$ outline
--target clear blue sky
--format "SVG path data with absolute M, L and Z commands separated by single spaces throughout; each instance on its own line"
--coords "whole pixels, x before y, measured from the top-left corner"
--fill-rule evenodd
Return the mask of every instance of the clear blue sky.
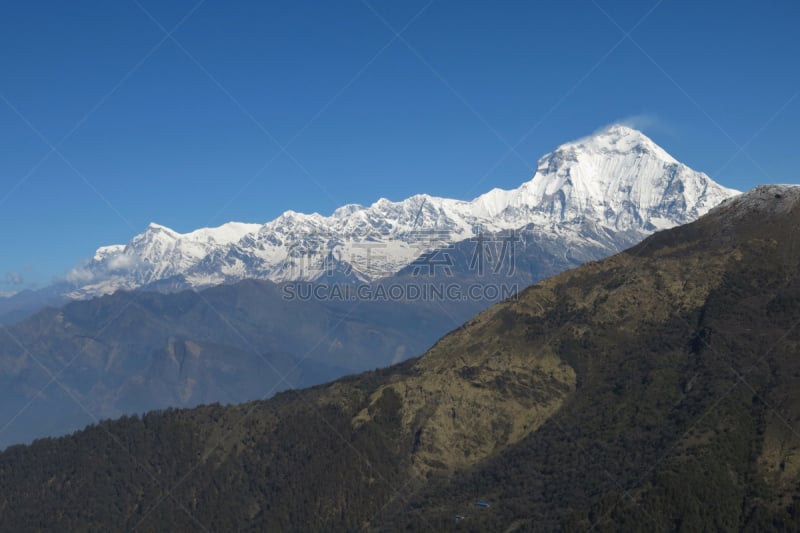
M 677 158 L 729 186 L 746 189 L 763 182 L 797 182 L 799 175 L 800 73 L 800 3 L 793 1 L 562 1 L 368 0 L 235 2 L 130 0 L 66 2 L 32 0 L 4 5 L 0 26 L 0 292 L 45 284 L 102 245 L 125 242 L 152 220 L 182 231 L 232 220 L 265 222 L 285 210 L 329 212 L 342 203 L 370 203 L 382 196 L 397 200 L 419 192 L 468 199 L 495 186 L 513 188 L 529 178 L 538 158 L 558 144 L 587 134 L 611 122 L 630 119 Z M 164 34 L 180 23 L 170 39 Z

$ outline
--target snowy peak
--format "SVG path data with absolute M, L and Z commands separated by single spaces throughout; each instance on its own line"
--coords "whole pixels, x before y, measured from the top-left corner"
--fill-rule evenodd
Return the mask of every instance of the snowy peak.
M 622 124 L 614 124 L 603 129 L 591 136 L 568 143 L 566 143 L 557 149 L 566 151 L 607 154 L 648 153 L 667 163 L 679 163 L 675 159 L 642 132 Z
M 276 281 L 315 280 L 331 272 L 345 272 L 354 280 L 369 281 L 396 273 L 427 250 L 471 238 L 481 232 L 496 232 L 532 226 L 544 236 L 557 236 L 579 246 L 599 233 L 619 237 L 608 253 L 656 231 L 691 221 L 738 192 L 718 185 L 706 175 L 684 166 L 641 132 L 623 125 L 613 125 L 585 138 L 563 144 L 539 160 L 535 175 L 515 190 L 494 189 L 469 202 L 418 194 L 397 203 L 382 197 L 370 206 L 351 204 L 340 207 L 329 216 L 288 211 L 264 225 L 232 222 L 216 228 L 204 228 L 183 234 L 153 222 L 126 245 L 101 247 L 87 264 L 70 273 L 69 278 L 81 286 L 72 297 L 94 296 L 122 288 L 131 289 L 177 277 L 193 288 L 252 278 Z
M 170 234 L 178 234 L 175 231 L 165 226 L 152 222 L 147 225 L 146 231 L 157 232 L 164 232 Z
M 541 218 L 562 223 L 581 220 L 592 220 L 619 231 L 662 229 L 693 220 L 724 199 L 738 192 L 718 185 L 706 175 L 681 164 L 644 134 L 627 126 L 613 125 L 592 136 L 562 145 L 540 159 L 534 178 L 514 191 L 493 190 L 475 200 L 493 216 L 514 219 L 526 211 L 531 218 Z
M 230 222 L 218 227 L 210 228 L 201 228 L 185 234 L 181 234 L 165 226 L 151 222 L 142 235 L 158 235 L 164 238 L 176 241 L 183 241 L 204 242 L 209 243 L 213 242 L 226 244 L 237 241 L 246 234 L 256 230 L 261 227 L 259 224 L 252 224 L 236 222 Z

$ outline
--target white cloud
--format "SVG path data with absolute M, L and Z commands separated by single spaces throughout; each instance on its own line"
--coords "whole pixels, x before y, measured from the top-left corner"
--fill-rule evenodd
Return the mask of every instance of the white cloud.
M 66 281 L 75 285 L 86 285 L 104 279 L 116 271 L 133 270 L 140 262 L 139 258 L 133 255 L 121 253 L 116 253 L 97 260 L 85 260 L 67 273 L 64 277 Z
M 663 123 L 655 114 L 645 113 L 642 114 L 632 115 L 621 119 L 616 122 L 638 130 L 643 130 L 662 127 Z
M 25 279 L 21 273 L 12 271 L 5 274 L 2 284 L 9 286 L 20 286 L 25 283 Z
M 119 254 L 110 257 L 106 263 L 107 269 L 110 270 L 129 270 L 136 266 L 139 262 L 138 258 L 132 255 L 124 254 Z
M 653 113 L 641 113 L 620 118 L 598 129 L 594 133 L 598 133 L 613 125 L 619 124 L 624 125 L 651 135 L 653 130 L 670 136 L 676 136 L 676 129 L 667 121 Z
M 89 267 L 85 265 L 76 267 L 69 271 L 64 277 L 65 280 L 71 283 L 78 285 L 89 283 L 95 279 L 95 275 Z

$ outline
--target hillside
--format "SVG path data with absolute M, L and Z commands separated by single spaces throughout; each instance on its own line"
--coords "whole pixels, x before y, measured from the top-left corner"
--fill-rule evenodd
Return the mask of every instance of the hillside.
M 80 529 L 197 530 L 443 530 L 488 531 L 795 530 L 800 528 L 800 330 L 800 188 L 767 186 L 727 201 L 696 222 L 656 234 L 621 254 L 585 265 L 530 287 L 516 299 L 493 306 L 438 342 L 426 355 L 399 365 L 298 392 L 286 392 L 270 400 L 228 407 L 208 406 L 104 422 L 73 435 L 10 448 L 0 455 L 0 509 L 5 527 L 15 530 Z
M 109 418 L 169 407 L 188 407 L 211 402 L 233 403 L 266 398 L 279 391 L 319 384 L 350 373 L 383 366 L 423 353 L 438 337 L 457 326 L 450 313 L 435 306 L 394 301 L 346 301 L 286 300 L 282 288 L 268 281 L 244 281 L 237 284 L 175 294 L 123 291 L 94 300 L 73 302 L 59 309 L 48 308 L 0 332 L 0 448 L 40 437 L 63 435 L 92 423 L 93 417 Z M 86 409 L 79 407 L 69 396 L 76 398 Z

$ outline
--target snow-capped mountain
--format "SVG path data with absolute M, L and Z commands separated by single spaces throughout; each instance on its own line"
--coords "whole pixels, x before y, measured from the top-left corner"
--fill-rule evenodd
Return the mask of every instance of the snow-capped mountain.
M 577 244 L 603 234 L 609 254 L 635 242 L 652 232 L 692 221 L 738 191 L 722 187 L 704 174 L 681 164 L 641 132 L 622 125 L 613 125 L 592 136 L 562 145 L 540 159 L 534 178 L 513 190 L 494 189 L 468 202 L 420 194 L 396 203 L 383 198 L 368 207 L 353 204 L 340 207 L 329 216 L 288 211 L 265 225 L 232 222 L 216 228 L 206 228 L 183 234 L 153 223 L 127 244 L 101 247 L 90 261 L 70 273 L 68 279 L 78 287 L 69 296 L 78 298 L 149 286 L 201 287 L 251 278 L 276 281 L 317 280 L 326 275 L 341 276 L 352 280 L 371 281 L 394 274 L 428 250 L 475 237 L 478 233 L 493 233 L 525 227 Z

